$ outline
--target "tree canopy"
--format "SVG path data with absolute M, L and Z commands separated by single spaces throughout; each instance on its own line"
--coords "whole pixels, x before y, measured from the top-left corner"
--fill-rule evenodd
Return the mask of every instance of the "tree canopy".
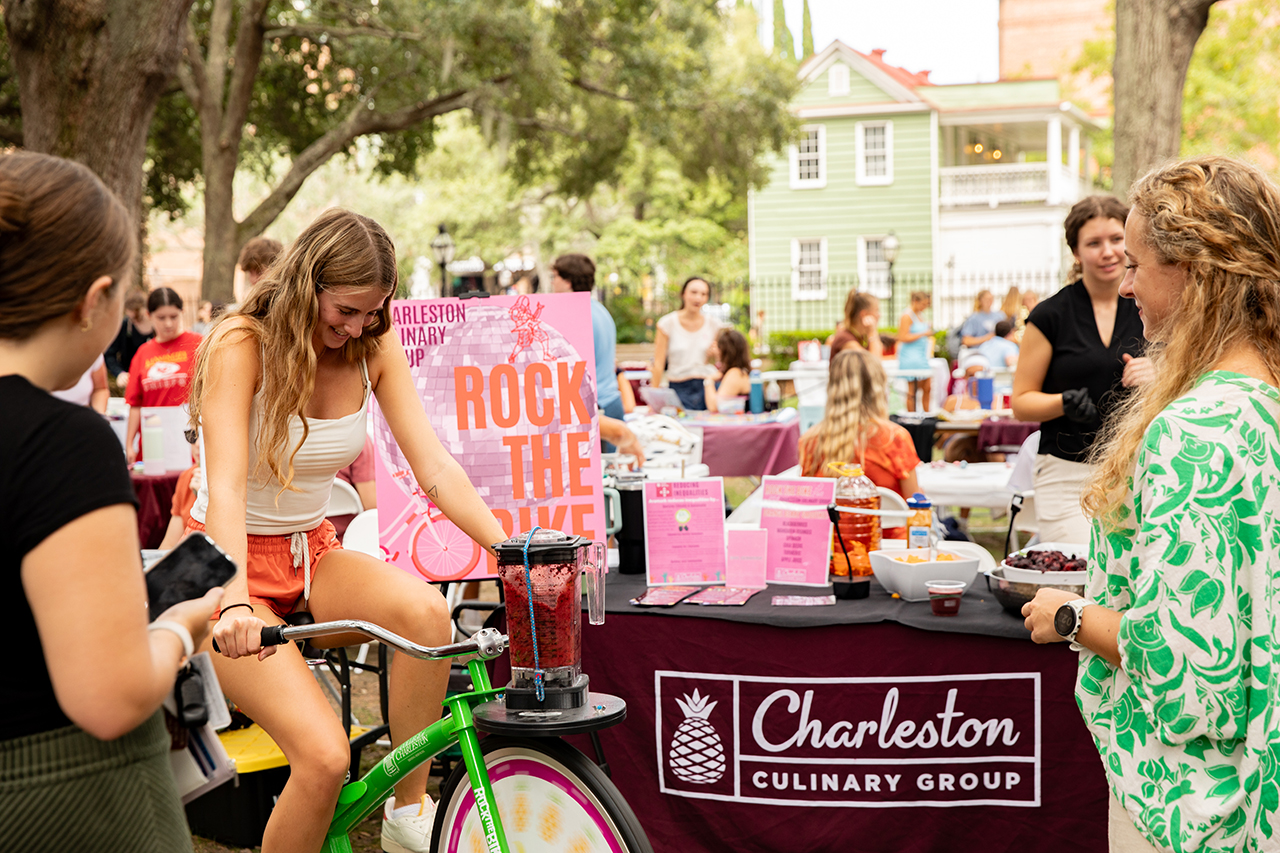
M 413 175 L 423 154 L 433 149 L 439 118 L 458 110 L 470 115 L 519 185 L 545 187 L 564 198 L 585 198 L 626 171 L 639 151 L 665 151 L 686 179 L 726 181 L 740 194 L 765 180 L 761 154 L 784 147 L 795 125 L 786 107 L 797 85 L 790 64 L 766 56 L 755 40 L 729 25 L 728 15 L 706 0 L 584 0 L 551 3 L 535 0 L 300 0 L 198 0 L 191 9 L 180 86 L 160 106 L 149 145 L 148 194 L 155 206 L 181 213 L 192 181 L 203 186 L 206 294 L 227 296 L 238 246 L 273 222 L 311 173 L 334 155 L 362 151 L 380 173 Z M 233 196 L 235 171 L 248 168 L 262 178 L 266 192 L 250 206 Z

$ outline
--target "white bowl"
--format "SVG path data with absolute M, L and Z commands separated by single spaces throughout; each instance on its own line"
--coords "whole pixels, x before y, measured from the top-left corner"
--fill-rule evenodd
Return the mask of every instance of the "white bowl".
M 971 588 L 978 573 L 979 559 L 975 557 L 966 557 L 958 551 L 948 548 L 946 543 L 934 551 L 953 554 L 958 559 L 950 561 L 929 561 L 917 563 L 902 562 L 900 558 L 909 555 L 928 556 L 929 549 L 925 548 L 870 552 L 869 557 L 875 577 L 888 592 L 897 594 L 905 601 L 929 601 L 927 585 L 930 580 L 949 580 L 962 581 Z
M 1087 571 L 1056 572 L 1052 571 L 1043 572 L 1010 566 L 1003 560 L 1000 565 L 1003 571 L 1003 576 L 1010 581 L 1020 583 L 1028 583 L 1044 585 L 1084 585 Z M 1070 558 L 1081 557 L 1087 560 L 1089 556 L 1089 549 L 1087 545 L 1068 543 L 1045 542 L 1028 547 L 1014 553 L 1023 554 L 1029 551 L 1050 550 L 1059 551 Z
M 719 413 L 730 414 L 743 413 L 747 401 L 745 397 L 736 397 L 731 399 L 717 401 L 717 409 Z

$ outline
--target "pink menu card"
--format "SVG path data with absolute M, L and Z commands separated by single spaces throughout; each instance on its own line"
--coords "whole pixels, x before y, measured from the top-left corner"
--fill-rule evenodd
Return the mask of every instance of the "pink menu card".
M 723 479 L 718 477 L 690 480 L 649 481 L 644 484 L 644 507 L 647 580 L 649 586 L 679 584 L 719 584 L 724 582 L 726 565 Z
M 827 586 L 830 556 L 831 526 L 826 507 L 834 501 L 835 480 L 831 478 L 785 478 L 766 476 L 763 481 L 762 506 L 760 526 L 768 531 L 767 564 L 766 580 L 771 583 L 817 586 Z

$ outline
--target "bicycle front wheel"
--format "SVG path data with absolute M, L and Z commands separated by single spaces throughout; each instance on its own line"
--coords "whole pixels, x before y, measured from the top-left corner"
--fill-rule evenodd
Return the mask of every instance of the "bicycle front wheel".
M 556 739 L 533 739 L 487 736 L 480 741 L 509 850 L 535 853 L 652 853 L 652 848 L 636 816 L 608 777 L 579 751 Z M 433 831 L 432 850 L 438 853 L 483 853 L 487 848 L 465 767 L 460 762 L 442 788 Z

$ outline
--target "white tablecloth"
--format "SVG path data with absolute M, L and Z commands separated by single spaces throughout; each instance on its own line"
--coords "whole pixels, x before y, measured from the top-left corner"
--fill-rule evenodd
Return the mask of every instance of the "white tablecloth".
M 929 464 L 921 464 L 916 468 L 918 483 L 921 491 L 928 496 L 935 505 L 969 507 L 983 507 L 1003 509 L 1009 507 L 1011 492 L 1007 489 L 1013 467 L 1003 462 L 993 463 L 974 463 L 962 468 L 957 463 L 936 468 Z

